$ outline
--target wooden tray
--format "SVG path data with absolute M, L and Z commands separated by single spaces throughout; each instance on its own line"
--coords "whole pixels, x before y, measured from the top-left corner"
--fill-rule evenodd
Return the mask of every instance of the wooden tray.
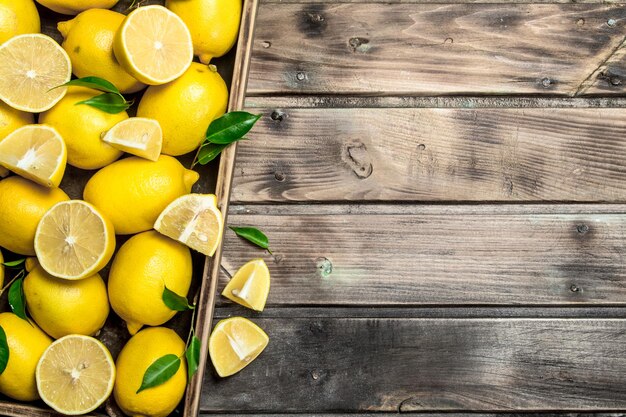
M 207 364 L 208 344 L 212 323 L 222 249 L 221 243 L 212 259 L 193 252 L 194 277 L 188 298 L 197 300 L 196 334 L 202 343 L 201 353 L 198 371 L 189 383 L 185 397 L 173 415 L 188 417 L 197 416 L 199 412 L 200 398 L 204 372 Z M 243 10 L 238 41 L 235 47 L 225 57 L 212 61 L 230 88 L 228 111 L 243 109 L 254 33 L 254 24 L 259 0 L 243 0 Z M 236 143 L 231 145 L 222 152 L 218 163 L 196 167 L 201 176 L 193 191 L 205 193 L 215 193 L 225 221 L 227 216 L 236 151 Z M 56 417 L 60 415 L 48 408 L 42 402 L 20 403 L 0 394 L 0 415 L 14 417 Z M 115 358 L 130 336 L 122 320 L 112 310 L 107 321 L 98 337 L 109 349 Z M 93 173 L 68 166 L 61 188 L 72 198 L 80 199 L 85 184 Z M 42 26 L 42 32 L 61 42 L 62 38 L 56 28 L 57 22 L 70 19 L 73 17 L 57 14 L 38 5 Z M 189 330 L 191 313 L 178 314 L 164 326 L 175 329 L 185 339 Z M 104 411 L 100 409 L 89 415 L 100 416 L 123 417 L 112 396 L 105 404 Z M 125 12 L 133 0 L 120 0 L 113 10 Z M 165 0 L 143 0 L 140 4 L 163 4 Z M 192 162 L 189 155 L 179 159 L 186 167 Z M 117 249 L 129 237 L 117 236 Z M 0 304 L 1 311 L 8 311 L 6 298 Z M 136 110 L 136 106 L 128 110 L 131 117 Z M 105 279 L 108 274 L 108 267 L 101 274 Z

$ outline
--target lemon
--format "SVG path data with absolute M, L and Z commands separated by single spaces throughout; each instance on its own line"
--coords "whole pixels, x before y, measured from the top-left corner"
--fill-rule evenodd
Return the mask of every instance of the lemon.
M 6 368 L 0 376 L 0 392 L 14 399 L 22 401 L 32 401 L 39 398 L 36 386 L 35 374 L 38 361 L 43 353 L 52 341 L 47 335 L 34 325 L 20 318 L 15 314 L 6 312 L 0 314 L 0 326 L 5 332 L 9 349 L 9 360 Z
M 39 263 L 36 257 L 27 257 L 25 261 L 24 266 L 26 271 L 29 272 L 33 271 L 35 268 L 39 266 Z
M 230 50 L 236 42 L 242 13 L 242 0 L 189 0 L 185 1 L 175 0 L 166 0 L 166 7 L 179 16 L 187 25 L 191 34 L 195 55 L 199 56 L 201 62 L 208 64 L 212 58 L 222 56 Z
M 100 140 L 101 136 L 118 122 L 128 118 L 127 112 L 123 112 L 115 114 L 110 114 L 85 104 L 76 104 L 102 93 L 95 90 L 79 87 L 70 87 L 66 96 L 50 110 L 40 115 L 39 122 L 54 127 L 62 135 L 67 147 L 67 161 L 70 165 L 84 169 L 97 169 L 107 165 L 118 159 L 123 153 Z
M 213 364 L 219 376 L 224 377 L 230 376 L 238 372 L 244 368 L 260 355 L 269 342 L 269 338 L 265 332 L 250 320 L 242 317 L 232 317 L 220 321 L 215 327 L 209 339 L 209 353 Z
M 66 87 L 54 88 L 68 82 L 71 77 L 71 63 L 67 54 L 56 41 L 46 35 L 38 34 L 27 34 L 14 37 L 0 45 L 0 99 L 10 106 L 18 110 L 38 113 L 49 109 L 62 99 L 66 92 Z
M 0 181 L 0 246 L 10 251 L 24 255 L 35 255 L 34 243 L 35 233 L 39 222 L 46 212 L 54 205 L 69 198 L 63 191 L 57 188 L 49 188 L 43 187 L 21 177 L 13 176 Z
M 109 130 L 103 138 L 103 141 L 120 150 L 152 161 L 157 161 L 161 153 L 162 145 L 162 131 L 159 122 L 153 119 L 134 117 L 121 121 Z
M 7 136 L 19 127 L 34 123 L 34 114 L 20 111 L 13 108 L 0 101 L 0 142 Z
M 5 271 L 5 267 L 3 264 L 4 260 L 1 250 L 0 253 L 0 288 L 3 287 L 4 283 Z
M 193 59 L 193 46 L 190 33 L 184 22 L 176 15 L 161 5 L 138 7 L 128 15 L 122 24 L 115 37 L 113 47 L 115 56 L 124 69 L 140 81 L 146 84 L 153 85 L 165 84 L 181 76 L 190 65 Z
M 49 210 L 41 219 L 37 228 L 34 243 L 35 251 L 41 267 L 50 274 L 56 277 L 71 280 L 83 279 L 100 271 L 108 262 L 111 258 L 115 249 L 115 238 L 113 226 L 95 207 L 83 201 L 77 200 L 59 202 Z
M 80 335 L 68 335 L 52 343 L 44 352 L 36 368 L 36 381 L 38 391 L 43 401 L 56 411 L 65 415 L 80 415 L 93 411 L 103 403 L 111 394 L 115 380 L 116 371 L 114 362 L 108 349 L 99 341 L 91 337 Z
M 253 259 L 241 267 L 235 274 L 224 289 L 222 295 L 231 300 L 239 304 L 257 311 L 263 311 L 269 293 L 270 285 L 270 274 L 267 266 L 263 259 Z
M 155 162 L 136 157 L 130 157 L 116 162 L 98 171 L 86 184 L 83 195 L 85 200 L 93 204 L 111 220 L 117 234 L 132 234 L 151 229 L 159 215 L 168 204 L 180 196 L 189 193 L 193 184 L 198 180 L 199 176 L 195 171 L 185 169 L 177 159 L 163 155 Z
M 107 9 L 113 7 L 119 0 L 79 0 L 81 1 L 73 0 L 35 0 L 40 4 L 58 13 L 70 15 L 75 15 L 83 11 L 94 8 Z
M 96 274 L 81 280 L 73 281 L 56 278 L 48 274 L 40 267 L 36 267 L 26 277 L 23 282 L 23 289 L 28 309 L 32 317 L 39 327 L 55 339 L 71 334 L 94 335 L 102 328 L 109 313 L 109 307 L 106 286 L 100 275 Z
M 40 33 L 40 19 L 35 4 L 32 0 L 0 0 L 0 44 L 17 35 L 23 34 L 36 33 Z
M 114 389 L 114 396 L 117 403 L 124 413 L 130 416 L 166 417 L 173 411 L 183 397 L 186 386 L 186 366 L 184 356 L 185 344 L 179 336 L 171 329 L 157 327 L 143 330 L 132 337 L 120 352 L 116 362 L 117 374 Z M 158 359 L 170 354 L 181 357 L 181 366 L 171 379 L 160 385 L 137 392 L 141 385 L 146 370 Z
M 66 167 L 67 153 L 65 144 L 59 133 L 54 128 L 44 125 L 28 125 L 18 129 L 5 138 L 0 144 L 0 164 L 21 176 L 47 187 L 58 187 L 63 177 Z
M 71 60 L 73 73 L 78 77 L 96 76 L 107 80 L 114 84 L 122 93 L 130 93 L 138 91 L 145 86 L 135 79 L 120 66 L 113 55 L 113 39 L 125 16 L 114 11 L 102 9 L 91 9 L 78 14 L 74 19 L 58 23 L 57 27 L 64 39 L 62 46 L 68 54 Z
M 223 114 L 227 110 L 228 98 L 228 88 L 214 66 L 208 66 L 194 62 L 189 69 L 179 78 L 173 82 L 162 86 L 153 86 L 148 88 L 141 100 L 137 112 L 137 116 L 150 118 L 158 120 L 163 131 L 163 153 L 176 156 L 190 152 L 197 148 L 205 138 L 206 131 L 212 121 Z

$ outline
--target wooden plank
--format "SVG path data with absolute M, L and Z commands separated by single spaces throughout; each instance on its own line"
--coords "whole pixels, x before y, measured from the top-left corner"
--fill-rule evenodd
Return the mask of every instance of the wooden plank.
M 541 201 L 626 202 L 626 110 L 613 108 L 514 108 L 466 108 L 316 109 L 255 109 L 266 116 L 254 131 L 254 140 L 241 143 L 234 183 L 233 199 L 238 202 L 399 201 L 494 201 L 537 202 Z
M 201 408 L 203 412 L 223 411 L 238 412 L 351 412 L 374 411 L 394 412 L 423 411 L 606 411 L 626 409 L 626 320 L 442 319 L 259 319 L 254 320 L 270 335 L 270 344 L 264 353 L 240 374 L 220 380 L 211 372 L 206 372 Z
M 625 24 L 626 10 L 622 4 L 419 4 L 334 3 L 293 3 L 261 8 L 250 77 L 249 95 L 290 94 L 438 95 L 461 94 L 530 94 L 569 95 L 584 94 L 597 77 L 597 70 L 619 51 L 626 34 Z M 623 94 L 626 82 L 607 88 L 604 94 Z
M 555 206 L 549 205 L 507 206 L 244 206 L 231 211 L 230 225 L 255 225 L 269 236 L 274 256 L 264 255 L 272 276 L 272 289 L 268 303 L 272 305 L 376 305 L 624 305 L 626 298 L 626 237 L 625 206 Z M 228 231 L 225 235 L 225 253 L 221 264 L 231 275 L 248 260 L 264 254 Z M 221 289 L 229 278 L 223 273 Z

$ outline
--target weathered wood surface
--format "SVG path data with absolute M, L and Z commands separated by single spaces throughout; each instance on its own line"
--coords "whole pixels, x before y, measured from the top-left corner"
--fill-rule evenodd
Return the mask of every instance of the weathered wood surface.
M 450 411 L 479 410 L 493 411 L 614 410 L 626 408 L 626 373 L 626 321 L 620 320 L 453 319 L 291 319 L 270 319 L 256 318 L 256 322 L 269 333 L 271 340 L 265 352 L 242 373 L 221 381 L 207 371 L 201 409 L 205 412 L 224 410 L 275 412 L 333 412 L 384 411 L 390 412 L 443 410 Z
M 239 202 L 380 201 L 522 201 L 626 202 L 626 109 L 617 108 L 562 108 L 474 109 L 379 108 L 320 109 L 253 109 L 265 115 L 254 132 L 254 140 L 241 143 L 238 156 L 233 199 Z
M 468 4 L 346 3 L 334 1 L 314 4 L 302 3 L 272 4 L 260 9 L 248 95 L 290 94 L 440 95 L 479 94 L 540 94 L 573 96 L 584 94 L 624 94 L 626 83 L 620 78 L 626 71 L 624 61 L 616 61 L 626 35 L 626 8 L 621 4 Z M 610 75 L 604 65 L 609 61 Z

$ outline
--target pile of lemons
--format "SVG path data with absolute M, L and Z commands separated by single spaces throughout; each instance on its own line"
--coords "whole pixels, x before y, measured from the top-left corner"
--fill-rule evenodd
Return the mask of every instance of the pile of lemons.
M 242 9 L 241 0 L 167 0 L 164 5 L 137 6 L 126 15 L 110 10 L 118 0 L 36 0 L 43 6 L 61 14 L 76 15 L 57 25 L 64 41 L 60 44 L 40 32 L 40 18 L 33 0 L 0 0 L 0 178 L 0 246 L 7 252 L 28 257 L 22 286 L 23 296 L 31 319 L 26 320 L 11 312 L 0 313 L 0 333 L 8 347 L 8 361 L 0 376 L 0 392 L 20 401 L 32 401 L 40 398 L 59 413 L 71 415 L 88 413 L 101 405 L 112 393 L 123 412 L 132 416 L 168 416 L 182 399 L 188 377 L 184 364 L 185 343 L 174 331 L 162 326 L 176 314 L 162 300 L 165 288 L 185 298 L 192 281 L 191 248 L 211 257 L 222 239 L 223 220 L 214 195 L 189 194 L 200 175 L 184 167 L 176 157 L 195 151 L 204 139 L 208 125 L 227 110 L 228 89 L 210 60 L 229 52 L 236 40 Z M 237 317 L 218 323 L 209 342 L 210 356 L 220 376 L 235 374 L 258 356 L 269 342 L 266 334 L 249 320 Z M 263 310 L 269 289 L 269 272 L 263 260 L 254 260 L 242 267 L 224 290 L 224 295 L 249 308 Z M 79 78 L 92 77 L 108 80 L 116 89 L 104 95 L 143 92 L 134 118 L 123 109 L 111 111 L 88 103 L 102 93 L 84 85 L 64 86 L 73 75 Z M 131 337 L 114 362 L 107 348 L 94 337 L 103 327 L 111 309 L 125 321 Z M 180 356 L 184 365 L 165 383 L 140 391 L 147 368 L 164 355 Z M 72 200 L 60 187 L 68 164 L 76 169 L 93 170 L 79 200 Z M 0 252 L 0 288 L 4 283 L 5 272 Z M 133 235 L 117 248 L 117 235 Z M 110 268 L 106 283 L 101 273 L 108 264 Z

